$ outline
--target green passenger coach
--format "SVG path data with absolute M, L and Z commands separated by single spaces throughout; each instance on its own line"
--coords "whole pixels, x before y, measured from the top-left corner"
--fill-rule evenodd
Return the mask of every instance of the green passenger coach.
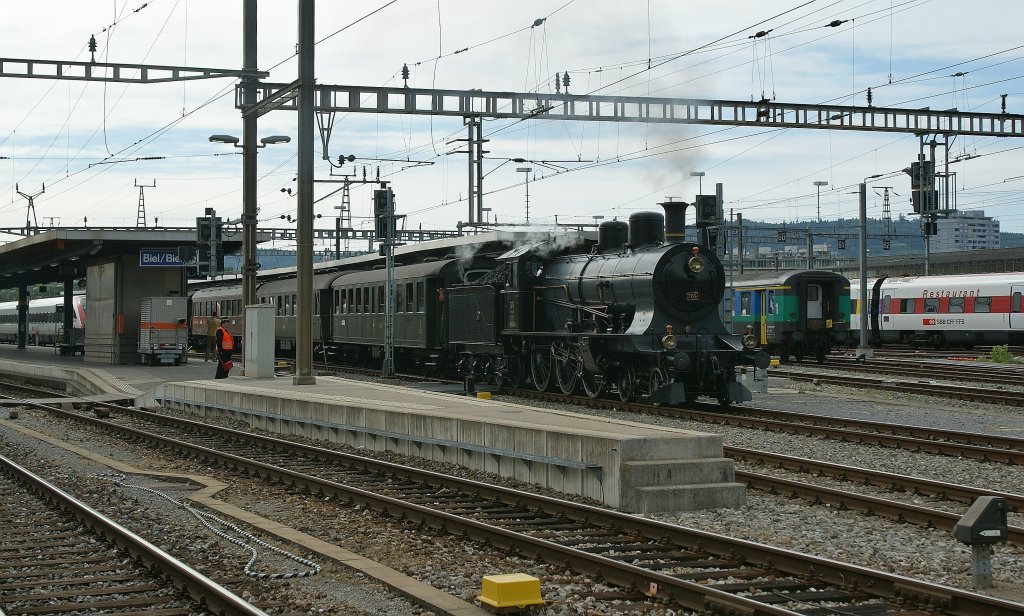
M 762 348 L 786 363 L 792 357 L 799 361 L 811 355 L 821 364 L 834 345 L 847 343 L 850 323 L 850 281 L 843 276 L 832 272 L 810 270 L 775 272 L 770 275 L 758 274 L 738 278 L 733 281 L 733 333 L 753 335 Z

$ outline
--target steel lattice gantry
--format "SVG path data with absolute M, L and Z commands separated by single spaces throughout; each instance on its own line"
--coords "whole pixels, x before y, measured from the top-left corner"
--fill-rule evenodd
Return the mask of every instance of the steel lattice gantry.
M 1002 112 L 986 113 L 943 110 L 782 103 L 645 97 L 499 92 L 368 86 L 318 85 L 315 89 L 314 109 L 319 112 L 354 112 L 524 119 L 723 125 L 756 127 L 816 129 L 1008 137 L 1024 137 L 1024 116 Z M 261 83 L 257 88 L 259 102 L 272 97 L 279 91 L 287 91 L 289 85 Z M 242 88 L 236 88 L 235 106 L 245 114 L 247 106 L 242 104 Z M 296 110 L 295 100 L 285 100 L 276 108 Z
M 36 59 L 0 58 L 0 77 L 52 79 L 134 83 L 158 83 L 230 77 L 251 77 L 264 78 L 270 73 L 263 71 L 138 64 L 48 60 Z

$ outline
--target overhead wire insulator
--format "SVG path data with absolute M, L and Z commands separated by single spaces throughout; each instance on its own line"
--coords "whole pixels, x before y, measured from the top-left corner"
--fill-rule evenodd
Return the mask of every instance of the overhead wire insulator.
M 408 80 L 410 76 L 410 72 L 407 64 L 403 64 L 401 71 L 401 75 L 404 82 L 404 87 L 408 87 Z
M 825 25 L 825 27 L 837 27 L 843 24 L 848 22 L 850 20 L 839 20 L 837 19 Z
M 95 63 L 95 53 L 98 47 L 97 42 L 94 35 L 91 35 L 88 44 L 88 49 L 91 54 L 91 62 Z
M 873 96 L 871 87 L 867 87 L 867 105 L 868 107 L 872 107 Z
M 567 70 L 563 74 L 563 85 L 567 94 L 568 90 L 570 83 L 570 76 Z
M 554 82 L 556 93 L 559 93 L 561 88 L 560 75 L 557 71 L 554 78 Z

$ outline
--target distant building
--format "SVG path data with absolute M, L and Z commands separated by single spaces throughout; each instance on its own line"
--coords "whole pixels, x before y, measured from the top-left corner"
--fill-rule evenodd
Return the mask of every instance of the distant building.
M 982 210 L 952 212 L 948 218 L 939 218 L 937 222 L 937 235 L 931 238 L 930 250 L 934 252 L 955 252 L 969 250 L 995 249 L 1000 247 L 1000 226 L 998 221 L 986 216 Z

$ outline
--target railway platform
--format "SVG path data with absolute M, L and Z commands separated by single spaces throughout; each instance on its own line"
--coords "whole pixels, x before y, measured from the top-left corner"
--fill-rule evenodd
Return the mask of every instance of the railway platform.
M 113 366 L 57 354 L 50 348 L 30 347 L 22 350 L 0 344 L 0 374 L 40 383 L 63 384 L 68 394 L 99 399 L 124 396 L 140 407 L 181 409 L 203 417 L 229 417 L 270 432 L 308 437 L 378 451 L 389 451 L 483 471 L 590 498 L 625 511 L 643 513 L 741 506 L 745 501 L 745 486 L 735 482 L 734 461 L 724 457 L 722 436 L 468 397 L 458 394 L 319 375 L 315 385 L 293 385 L 291 377 L 256 379 L 239 376 L 213 381 L 215 363 L 192 360 L 179 366 Z

